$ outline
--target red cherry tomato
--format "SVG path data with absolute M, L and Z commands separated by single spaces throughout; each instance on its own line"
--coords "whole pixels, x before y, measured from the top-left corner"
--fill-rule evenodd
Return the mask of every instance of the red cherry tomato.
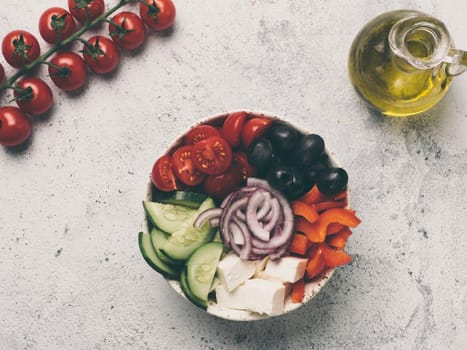
M 58 7 L 54 7 L 46 10 L 41 16 L 39 22 L 39 31 L 43 39 L 47 42 L 51 44 L 55 44 L 59 39 L 63 40 L 67 38 L 73 34 L 76 30 L 76 25 L 71 13 L 62 8 Z
M 194 144 L 193 146 L 192 157 L 194 165 L 201 172 L 210 175 L 217 175 L 226 171 L 230 166 L 232 162 L 232 153 L 230 145 L 222 137 L 213 136 Z
M 172 161 L 170 156 L 164 155 L 157 160 L 154 165 L 152 169 L 151 178 L 153 184 L 160 190 L 168 192 L 179 189 L 181 189 L 172 169 Z
M 113 17 L 109 26 L 109 33 L 114 43 L 123 49 L 131 50 L 140 47 L 144 43 L 146 36 L 146 28 L 141 18 L 132 12 L 126 11 L 119 13 Z
M 16 88 L 14 94 L 16 102 L 21 110 L 32 115 L 41 115 L 48 111 L 53 106 L 53 95 L 49 86 L 41 79 L 33 77 L 25 77 L 16 84 Z
M 101 36 L 94 36 L 88 40 L 83 49 L 83 57 L 87 65 L 96 73 L 101 74 L 105 74 L 110 72 L 117 68 L 120 58 L 118 50 L 114 43 L 109 39 L 105 37 Z
M 11 106 L 7 106 L 3 107 L 0 107 L 0 144 L 6 146 L 16 146 L 26 141 L 29 137 L 31 133 L 31 125 L 30 121 L 24 114 L 21 110 L 15 107 Z
M 251 119 L 246 122 L 243 128 L 241 137 L 242 139 L 242 143 L 245 148 L 248 148 L 251 143 L 255 140 L 261 137 L 266 130 L 272 122 L 272 118 L 262 117 L 256 117 Z
M 208 195 L 220 200 L 224 198 L 229 194 L 239 189 L 241 185 L 242 179 L 242 167 L 237 161 L 233 161 L 231 166 L 223 173 L 218 175 L 213 175 L 207 176 L 204 182 L 204 190 Z
M 29 32 L 22 30 L 16 30 L 7 34 L 2 41 L 2 53 L 8 63 L 15 68 L 19 68 L 32 62 L 40 56 L 40 47 L 36 38 Z
M 206 139 L 210 137 L 216 136 L 220 136 L 218 129 L 212 126 L 208 125 L 201 125 L 191 128 L 189 131 L 186 135 L 184 139 L 185 140 L 185 144 L 190 145 L 192 145 L 196 143 Z
M 241 166 L 241 170 L 242 178 L 245 182 L 246 181 L 248 177 L 254 177 L 256 174 L 256 169 L 248 162 L 247 155 L 243 152 L 235 152 L 233 155 L 235 161 L 239 163 Z
M 205 175 L 200 172 L 194 167 L 192 159 L 192 146 L 182 146 L 175 151 L 172 156 L 172 167 L 175 174 L 180 181 L 189 186 L 195 186 L 201 183 L 204 179 Z
M 96 18 L 103 14 L 105 10 L 105 5 L 103 0 L 68 0 L 68 7 L 71 13 L 79 22 L 83 24 Z M 86 8 L 88 9 L 86 12 Z
M 141 17 L 147 26 L 156 31 L 161 31 L 169 28 L 173 23 L 175 19 L 176 13 L 176 9 L 174 3 L 170 0 L 141 0 L 143 1 L 140 5 L 139 11 Z
M 0 63 L 0 82 L 2 82 L 5 77 L 5 72 L 3 67 Z
M 222 131 L 222 136 L 230 143 L 232 147 L 236 147 L 240 145 L 241 135 L 245 121 L 246 116 L 246 112 L 236 112 L 228 115 L 223 124 Z
M 85 84 L 87 76 L 87 68 L 83 59 L 77 54 L 73 52 L 62 52 L 55 55 L 50 62 L 48 69 L 49 74 L 56 86 L 66 91 L 72 91 L 80 88 Z

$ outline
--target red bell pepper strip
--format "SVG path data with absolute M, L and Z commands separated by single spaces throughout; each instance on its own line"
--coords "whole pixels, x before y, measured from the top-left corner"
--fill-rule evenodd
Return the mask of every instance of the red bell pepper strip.
M 340 266 L 346 265 L 352 261 L 352 257 L 346 253 L 342 250 L 337 250 L 328 246 L 327 244 L 321 244 L 321 248 L 324 265 L 330 268 L 334 268 Z
M 304 279 L 302 278 L 293 284 L 291 295 L 291 299 L 293 303 L 299 303 L 303 300 L 305 292 L 305 290 Z
M 325 267 L 322 251 L 321 246 L 320 244 L 312 247 L 306 269 L 306 276 L 308 279 L 312 279 L 321 274 Z
M 327 237 L 326 242 L 329 246 L 339 249 L 344 249 L 344 248 L 349 237 L 352 233 L 351 230 L 347 227 L 345 227 L 345 228 L 336 234 L 335 234 L 331 236 Z
M 319 215 L 315 208 L 312 206 L 302 201 L 292 201 L 292 208 L 294 215 L 304 217 L 308 222 L 312 223 L 318 220 L 319 216 Z
M 335 208 L 343 208 L 347 207 L 348 203 L 346 200 L 341 200 L 337 201 L 330 201 L 317 203 L 313 205 L 315 210 L 320 213 L 328 209 Z
M 348 227 L 337 222 L 335 222 L 330 224 L 329 224 L 327 228 L 326 234 L 327 236 L 335 234 L 341 231 L 345 228 Z
M 353 228 L 357 226 L 361 221 L 354 213 L 346 209 L 342 208 L 332 208 L 322 213 L 319 218 L 316 222 L 312 224 L 318 232 L 319 237 L 326 237 L 327 230 L 329 225 L 336 222 L 342 225 L 348 226 Z
M 309 204 L 316 204 L 322 202 L 332 202 L 336 201 L 345 200 L 347 199 L 347 190 L 345 190 L 335 195 L 331 196 L 327 196 L 321 193 L 316 185 L 314 187 L 301 198 L 301 200 Z
M 318 189 L 316 185 L 312 187 L 310 191 L 309 191 L 300 199 L 310 205 L 320 202 L 322 198 L 322 195 Z
M 304 233 L 308 238 L 311 242 L 317 243 L 324 242 L 326 237 L 326 231 L 323 236 L 319 232 L 317 224 L 319 221 L 314 223 L 310 223 L 305 219 L 300 217 L 296 220 L 295 225 L 295 230 Z
M 299 233 L 295 233 L 292 239 L 291 243 L 289 247 L 289 252 L 301 255 L 305 255 L 310 245 L 310 241 L 308 239 L 305 235 Z

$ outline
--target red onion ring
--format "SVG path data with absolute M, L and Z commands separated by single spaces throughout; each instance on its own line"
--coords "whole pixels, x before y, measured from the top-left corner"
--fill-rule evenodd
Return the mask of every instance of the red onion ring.
M 224 242 L 227 247 L 231 247 L 231 235 L 229 234 L 228 227 L 229 223 L 232 221 L 232 217 L 236 210 L 241 207 L 245 206 L 248 201 L 248 197 L 246 197 L 238 200 L 234 201 L 222 211 L 219 228 L 220 228 L 220 235 Z
M 256 213 L 257 220 L 260 221 L 270 212 L 271 208 L 271 204 L 270 202 L 271 196 L 269 192 L 262 190 L 261 189 L 261 193 L 263 197 L 263 204 Z
M 241 233 L 243 236 L 245 243 L 240 249 L 239 245 L 234 244 L 236 243 L 231 242 L 231 246 L 235 253 L 243 260 L 248 260 L 249 257 L 251 253 L 251 247 L 252 249 L 251 241 L 248 236 L 248 229 L 245 224 L 242 223 L 234 220 L 229 224 L 234 225 L 236 225 L 239 229 Z
M 234 194 L 233 192 L 231 193 L 225 197 L 220 206 L 221 209 L 225 208 L 228 204 L 232 198 Z
M 270 254 L 270 259 L 274 261 L 282 257 L 287 251 L 289 245 L 288 244 L 284 244 L 280 249 L 276 250 L 276 252 L 272 254 Z
M 275 252 L 275 249 L 273 248 L 264 249 L 258 248 L 253 246 L 252 249 L 252 253 L 255 254 L 263 256 L 271 254 Z
M 291 237 L 293 233 L 294 217 L 292 210 L 286 198 L 278 191 L 274 189 L 264 180 L 251 177 L 247 179 L 247 186 L 256 186 L 270 191 L 273 197 L 277 198 L 282 209 L 283 217 L 284 217 L 283 221 L 282 234 L 277 236 L 276 235 L 271 239 L 269 243 L 277 247 L 287 243 L 287 239 Z
M 241 210 L 241 208 L 235 212 L 236 217 L 240 219 L 240 220 L 244 222 L 246 221 L 246 217 L 245 213 Z
M 262 191 L 256 191 L 249 197 L 246 210 L 246 221 L 251 232 L 254 236 L 266 242 L 270 240 L 270 231 L 265 230 L 262 226 L 258 220 L 257 214 L 260 204 L 264 203 L 264 196 Z
M 220 220 L 218 216 L 217 218 L 214 218 L 210 219 L 210 223 L 212 227 L 218 227 L 219 225 Z
M 239 225 L 234 222 L 233 223 L 231 222 L 228 227 L 229 231 L 229 234 L 233 243 L 237 245 L 241 245 L 245 244 L 244 234 L 242 233 L 240 228 Z
M 227 247 L 231 249 L 244 260 L 255 260 L 270 256 L 275 259 L 279 258 L 286 253 L 293 234 L 293 212 L 288 202 L 282 194 L 276 190 L 271 188 L 266 181 L 250 177 L 247 181 L 247 186 L 227 196 L 221 204 L 221 212 L 219 217 L 219 227 L 221 239 Z
M 263 228 L 265 230 L 269 232 L 275 227 L 280 217 L 280 212 L 281 210 L 280 205 L 277 199 L 278 198 L 274 198 L 270 201 L 271 209 L 270 213 L 272 213 L 270 219 L 266 221 L 266 216 L 265 218 L 265 222 Z
M 204 211 L 198 215 L 198 216 L 193 223 L 194 228 L 199 228 L 207 221 L 215 218 L 219 218 L 222 212 L 222 208 L 212 208 Z

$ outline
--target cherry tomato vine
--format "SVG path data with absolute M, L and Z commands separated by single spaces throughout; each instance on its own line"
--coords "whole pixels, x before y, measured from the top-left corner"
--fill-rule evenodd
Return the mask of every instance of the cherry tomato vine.
M 26 115 L 36 116 L 45 113 L 50 109 L 53 103 L 53 97 L 51 89 L 43 80 L 33 77 L 34 70 L 40 65 L 47 65 L 50 78 L 57 87 L 66 91 L 77 90 L 86 82 L 88 66 L 95 74 L 105 74 L 114 70 L 120 62 L 119 49 L 132 50 L 141 46 L 146 38 L 146 27 L 156 31 L 165 30 L 172 26 L 175 18 L 175 7 L 172 0 L 120 0 L 106 11 L 104 0 L 68 0 L 68 10 L 58 7 L 53 7 L 44 11 L 39 20 L 39 32 L 43 39 L 52 46 L 41 55 L 39 43 L 34 35 L 24 30 L 15 30 L 7 34 L 2 41 L 2 52 L 6 62 L 18 70 L 11 76 L 6 78 L 4 68 L 0 63 L 0 95 L 9 89 L 13 90 L 14 100 L 19 108 L 11 106 L 0 107 L 0 144 L 7 146 L 15 146 L 25 142 L 31 133 L 31 124 Z M 88 39 L 83 39 L 82 35 L 104 22 L 108 23 L 108 36 L 96 35 Z M 133 2 L 139 2 L 139 15 L 129 11 L 125 11 L 112 15 L 124 6 Z M 81 56 L 68 48 L 72 42 L 79 42 L 83 44 Z

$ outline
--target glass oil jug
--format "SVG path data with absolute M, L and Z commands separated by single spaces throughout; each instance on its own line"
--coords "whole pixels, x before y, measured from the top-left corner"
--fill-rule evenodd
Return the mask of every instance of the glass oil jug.
M 410 10 L 397 10 L 380 15 L 367 24 L 359 33 L 352 43 L 349 58 L 349 70 L 351 81 L 360 96 L 371 106 L 382 113 L 389 116 L 407 116 L 420 113 L 434 106 L 444 97 L 451 83 L 453 77 L 467 70 L 467 53 L 456 49 L 445 25 L 438 20 L 421 12 Z

